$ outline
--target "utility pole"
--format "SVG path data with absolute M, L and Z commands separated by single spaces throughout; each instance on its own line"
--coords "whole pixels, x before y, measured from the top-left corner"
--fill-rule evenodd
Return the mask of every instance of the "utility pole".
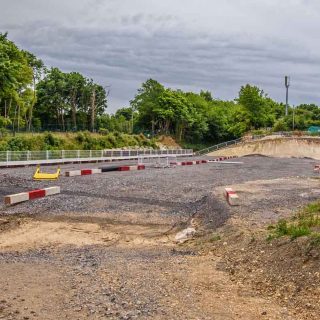
M 289 76 L 285 76 L 285 80 L 286 94 L 286 106 L 285 115 L 288 116 L 288 104 L 289 90 L 290 82 L 290 78 Z

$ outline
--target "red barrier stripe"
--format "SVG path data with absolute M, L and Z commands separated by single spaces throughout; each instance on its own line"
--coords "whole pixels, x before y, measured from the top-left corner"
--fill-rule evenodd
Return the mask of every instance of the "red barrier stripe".
M 29 194 L 29 200 L 35 199 L 38 198 L 45 197 L 45 190 L 41 189 L 43 190 L 40 189 L 38 190 L 30 191 Z
M 83 169 L 85 170 L 81 170 L 81 175 L 91 175 L 92 174 L 92 170 L 88 169 Z
M 130 167 L 128 166 L 122 166 L 117 169 L 120 171 L 129 171 L 130 169 Z
M 138 170 L 144 170 L 145 169 L 145 165 L 138 165 Z

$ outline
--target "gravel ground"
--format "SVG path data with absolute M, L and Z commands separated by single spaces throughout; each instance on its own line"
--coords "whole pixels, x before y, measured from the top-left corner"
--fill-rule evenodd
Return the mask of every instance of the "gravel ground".
M 76 212 L 78 214 L 117 213 L 134 212 L 144 214 L 157 213 L 180 219 L 190 215 L 192 204 L 211 194 L 214 188 L 221 186 L 238 184 L 250 181 L 298 176 L 314 176 L 313 170 L 314 160 L 306 159 L 277 159 L 254 156 L 237 159 L 244 164 L 224 164 L 214 163 L 166 169 L 156 169 L 148 167 L 145 171 L 113 172 L 89 176 L 69 177 L 62 176 L 58 181 L 50 182 L 42 182 L 32 181 L 33 167 L 8 169 L 0 169 L 0 196 L 55 185 L 61 185 L 61 194 L 56 196 L 7 207 L 0 203 L 0 214 L 26 213 L 37 214 L 49 213 L 54 214 L 60 214 Z M 62 172 L 73 169 L 98 167 L 102 164 L 76 164 L 62 166 Z M 45 167 L 50 172 L 56 168 Z
M 263 319 L 301 319 L 272 297 L 264 297 L 233 279 L 218 267 L 225 249 L 224 240 L 220 241 L 223 250 L 214 255 L 201 255 L 197 247 L 180 247 L 175 244 L 168 230 L 176 223 L 188 224 L 198 220 L 208 228 L 218 228 L 234 219 L 244 219 L 249 231 L 260 223 L 267 224 L 319 196 L 317 175 L 312 171 L 316 161 L 308 159 L 281 159 L 254 156 L 237 159 L 244 164 L 224 164 L 214 163 L 166 169 L 148 168 L 144 171 L 113 172 L 97 175 L 62 178 L 54 182 L 35 182 L 31 178 L 35 168 L 0 169 L 0 196 L 52 185 L 60 185 L 62 194 L 9 207 L 0 204 L 0 265 L 1 278 L 0 319 L 16 320 L 41 319 L 197 319 L 219 320 L 242 319 L 248 320 Z M 239 193 L 242 202 L 240 207 L 228 207 L 221 193 L 226 185 L 234 187 Z M 62 172 L 73 169 L 98 167 L 102 164 L 62 165 Z M 234 250 L 241 253 L 242 248 L 235 246 Z M 55 167 L 44 167 L 49 171 L 54 171 Z

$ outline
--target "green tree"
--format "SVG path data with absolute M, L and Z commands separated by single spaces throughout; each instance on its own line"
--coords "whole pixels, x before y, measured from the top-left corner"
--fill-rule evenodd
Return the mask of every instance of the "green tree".
M 160 108 L 159 99 L 165 89 L 163 85 L 152 79 L 150 79 L 143 83 L 137 94 L 134 98 L 130 103 L 134 110 L 138 110 L 139 114 L 139 123 L 143 129 L 151 129 L 152 135 L 154 136 L 156 128 L 158 124 L 159 119 L 156 118 L 156 112 L 154 112 Z
M 58 126 L 64 132 L 66 128 L 66 115 L 70 109 L 68 105 L 68 101 L 66 97 L 67 88 L 66 75 L 57 68 L 51 68 L 47 73 L 45 77 L 37 85 L 37 90 L 38 98 L 37 103 L 35 109 L 36 116 L 41 119 L 41 123 L 45 124 L 46 129 L 53 129 Z
M 7 39 L 7 34 L 0 34 L 0 104 L 3 117 L 10 120 L 14 124 L 18 118 L 18 128 L 19 126 L 19 117 L 21 109 L 21 95 L 23 91 L 27 89 L 32 82 L 32 69 L 29 64 L 25 52 L 21 50 L 11 41 Z
M 31 129 L 33 117 L 33 109 L 36 103 L 37 98 L 36 91 L 36 84 L 40 79 L 42 75 L 45 70 L 45 68 L 44 64 L 42 60 L 37 58 L 35 55 L 27 51 L 23 51 L 27 59 L 28 63 L 28 64 L 32 69 L 33 90 L 33 98 L 31 102 L 28 107 L 28 116 L 26 120 L 28 127 L 29 132 Z
M 257 129 L 265 125 L 266 121 L 265 117 L 266 113 L 265 114 L 266 97 L 263 91 L 257 87 L 247 84 L 246 86 L 242 86 L 240 90 L 238 100 L 237 98 L 238 103 L 242 105 L 246 110 L 250 120 L 250 124 L 252 128 Z

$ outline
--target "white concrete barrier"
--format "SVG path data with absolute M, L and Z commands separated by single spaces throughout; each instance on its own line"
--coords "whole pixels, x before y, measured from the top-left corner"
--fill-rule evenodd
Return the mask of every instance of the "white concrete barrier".
M 42 189 L 35 190 L 27 192 L 20 193 L 6 196 L 4 198 L 4 203 L 7 205 L 11 205 L 31 200 L 44 197 L 53 195 L 61 193 L 60 192 L 60 187 L 58 186 L 53 186 L 55 187 L 50 187 Z

